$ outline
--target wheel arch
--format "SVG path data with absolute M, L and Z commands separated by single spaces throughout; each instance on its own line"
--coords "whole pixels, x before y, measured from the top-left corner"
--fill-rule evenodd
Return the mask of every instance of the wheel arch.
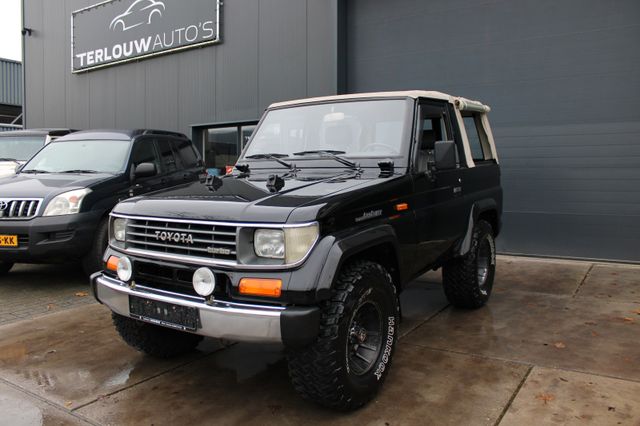
M 389 272 L 397 292 L 400 292 L 403 280 L 403 276 L 398 256 L 398 246 L 395 232 L 390 225 L 382 225 L 377 227 L 364 230 L 337 240 L 333 245 L 330 250 L 323 268 L 320 273 L 316 290 L 318 301 L 328 298 L 341 270 L 344 266 L 354 261 L 366 259 L 379 263 Z
M 498 203 L 493 198 L 489 198 L 485 199 L 479 200 L 472 204 L 466 231 L 463 238 L 459 242 L 455 252 L 457 256 L 463 256 L 469 251 L 474 227 L 479 220 L 485 220 L 492 226 L 494 237 L 497 237 L 500 231 L 501 225 Z

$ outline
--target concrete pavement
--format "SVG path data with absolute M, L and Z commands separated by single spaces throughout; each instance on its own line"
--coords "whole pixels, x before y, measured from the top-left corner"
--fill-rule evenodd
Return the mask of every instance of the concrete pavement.
M 209 338 L 191 355 L 163 362 L 149 358 L 124 345 L 112 328 L 108 309 L 80 297 L 79 306 L 38 313 L 27 319 L 0 326 L 0 425 L 69 424 L 131 425 L 154 424 L 336 424 L 397 425 L 401 424 L 502 425 L 547 424 L 640 425 L 640 266 L 507 257 L 500 256 L 493 297 L 486 307 L 472 312 L 450 308 L 441 290 L 439 273 L 430 273 L 415 281 L 402 295 L 404 320 L 392 370 L 380 395 L 367 407 L 350 414 L 334 413 L 302 401 L 290 387 L 281 347 L 243 344 L 225 345 Z M 74 274 L 69 274 L 68 291 L 59 289 L 64 294 L 74 294 L 80 282 Z M 3 305 L 12 292 L 0 289 Z

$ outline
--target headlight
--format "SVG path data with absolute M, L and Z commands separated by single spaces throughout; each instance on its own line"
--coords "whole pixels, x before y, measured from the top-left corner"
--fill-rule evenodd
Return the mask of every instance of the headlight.
M 59 195 L 49 202 L 42 216 L 53 216 L 73 214 L 79 213 L 84 197 L 92 191 L 85 187 L 84 189 L 74 190 Z
M 313 224 L 309 226 L 286 228 L 284 230 L 278 229 L 257 229 L 254 234 L 254 249 L 255 253 L 258 257 L 278 259 L 284 259 L 285 264 L 290 264 L 295 263 L 303 259 L 308 253 L 317 239 L 319 234 L 319 229 L 317 224 Z
M 257 256 L 266 258 L 283 259 L 285 258 L 285 239 L 283 230 L 273 229 L 257 229 L 254 234 L 254 249 Z
M 117 241 L 124 242 L 126 234 L 125 232 L 126 228 L 126 220 L 122 218 L 114 218 L 112 225 L 112 234 L 113 238 Z
M 304 258 L 312 247 L 317 239 L 319 234 L 319 229 L 317 223 L 309 226 L 304 227 L 286 228 L 285 231 L 285 242 L 286 252 L 285 263 L 289 264 L 298 262 Z
M 122 281 L 126 282 L 130 280 L 133 274 L 133 270 L 131 260 L 127 257 L 122 257 L 118 260 L 117 267 L 117 272 L 118 278 Z

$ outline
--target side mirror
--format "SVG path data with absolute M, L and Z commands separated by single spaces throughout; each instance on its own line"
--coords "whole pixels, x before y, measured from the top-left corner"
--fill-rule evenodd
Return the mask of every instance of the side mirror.
M 456 147 L 454 141 L 435 141 L 435 166 L 437 170 L 441 170 L 456 169 Z
M 158 173 L 156 167 L 154 163 L 141 163 L 136 166 L 134 173 L 135 178 L 141 178 L 154 176 Z

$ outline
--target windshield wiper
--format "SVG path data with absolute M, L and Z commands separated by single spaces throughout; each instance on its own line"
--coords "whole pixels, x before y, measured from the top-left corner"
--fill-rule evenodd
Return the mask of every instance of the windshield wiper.
M 18 162 L 18 160 L 13 158 L 0 158 L 0 161 L 5 161 Z
M 285 167 L 289 168 L 291 170 L 295 170 L 295 166 L 292 164 L 281 160 L 281 158 L 288 157 L 286 154 L 272 153 L 263 153 L 261 154 L 255 154 L 244 157 L 248 159 L 269 159 L 277 162 Z
M 48 171 L 36 169 L 27 169 L 29 170 L 23 170 L 19 172 L 21 173 L 30 174 L 47 173 L 51 173 Z
M 356 170 L 360 168 L 358 164 L 338 156 L 337 154 L 345 154 L 345 151 L 333 150 L 310 150 L 306 151 L 296 152 L 292 154 L 300 156 L 316 154 L 322 157 L 326 157 L 331 158 L 352 169 Z
M 79 169 L 71 169 L 73 170 L 68 170 L 57 172 L 60 173 L 99 173 L 101 173 L 95 170 Z

